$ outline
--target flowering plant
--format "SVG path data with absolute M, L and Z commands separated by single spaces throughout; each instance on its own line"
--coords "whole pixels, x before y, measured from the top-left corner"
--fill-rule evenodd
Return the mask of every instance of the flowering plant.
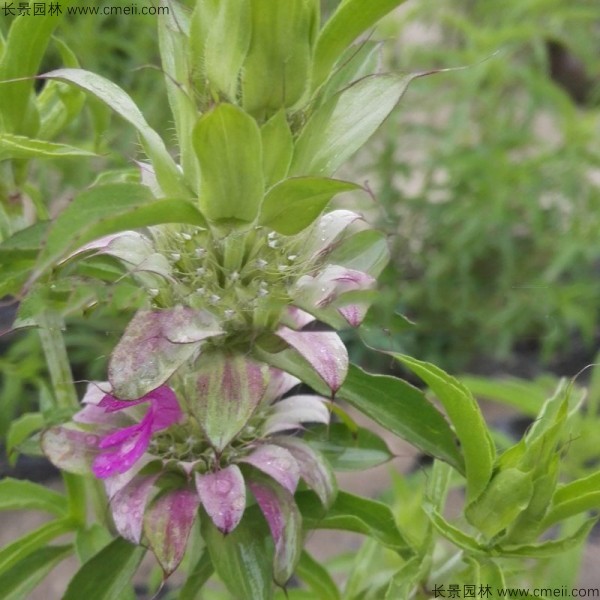
M 429 580 L 435 547 L 434 530 L 460 548 L 466 565 L 495 565 L 493 556 L 535 556 L 553 549 L 531 544 L 564 508 L 554 494 L 558 472 L 552 457 L 562 438 L 570 406 L 568 389 L 550 400 L 539 424 L 521 444 L 499 456 L 473 396 L 460 382 L 428 363 L 395 353 L 391 356 L 423 381 L 439 399 L 441 409 L 421 390 L 396 377 L 372 375 L 353 365 L 338 330 L 360 327 L 376 297 L 376 281 L 389 259 L 385 236 L 371 229 L 359 212 L 329 206 L 335 195 L 362 188 L 332 176 L 382 124 L 414 76 L 377 73 L 377 46 L 368 40 L 352 43 L 401 1 L 397 0 L 344 0 L 321 28 L 318 0 L 198 0 L 191 11 L 174 4 L 159 24 L 160 53 L 179 148 L 177 161 L 128 95 L 108 78 L 71 66 L 41 75 L 48 85 L 80 90 L 109 107 L 137 130 L 145 154 L 134 175 L 110 174 L 75 199 L 54 221 L 19 232 L 1 246 L 4 253 L 40 246 L 6 283 L 3 291 L 23 298 L 14 327 L 38 326 L 52 381 L 54 409 L 24 428 L 23 440 L 33 433 L 46 456 L 64 473 L 67 496 L 7 481 L 1 489 L 59 516 L 56 521 L 0 552 L 0 575 L 23 568 L 23 561 L 61 533 L 77 531 L 81 566 L 63 597 L 115 598 L 126 592 L 147 548 L 153 551 L 165 579 L 181 568 L 187 575 L 179 597 L 194 598 L 214 571 L 234 598 L 270 598 L 298 573 L 323 598 L 341 597 L 332 577 L 302 549 L 308 530 L 338 528 L 365 534 L 394 552 L 395 577 L 373 588 L 378 597 L 404 597 Z M 389 506 L 337 489 L 334 468 L 372 466 L 393 457 L 383 440 L 354 423 L 342 400 L 436 459 L 428 503 L 425 543 L 398 525 Z M 135 311 L 110 355 L 106 381 L 89 383 L 81 408 L 76 399 L 61 331 L 62 319 L 74 306 L 90 308 L 102 300 L 98 281 L 131 296 Z M 19 115 L 6 139 L 21 149 L 10 156 L 12 168 L 22 159 L 78 151 L 33 137 L 42 133 Z M 441 516 L 452 468 L 465 479 L 467 532 L 459 531 Z M 41 108 L 30 80 L 3 82 L 37 110 Z M 38 35 L 48 41 L 57 19 L 43 19 Z M 97 524 L 87 527 L 86 498 L 95 503 Z M 588 523 L 560 543 L 575 544 L 590 530 Z M 509 505 L 497 498 L 500 490 L 519 501 Z M 570 516 L 589 507 L 569 506 Z M 7 49 L 19 43 L 9 36 Z

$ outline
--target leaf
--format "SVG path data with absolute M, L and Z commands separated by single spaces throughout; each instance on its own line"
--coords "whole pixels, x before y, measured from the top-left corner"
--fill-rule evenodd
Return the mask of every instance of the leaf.
M 76 526 L 71 518 L 62 518 L 60 519 L 51 521 L 32 531 L 0 549 L 0 574 L 4 573 L 32 553 L 46 545 L 52 540 L 60 536 L 73 530 Z
M 433 365 L 407 356 L 394 353 L 389 353 L 405 365 L 426 383 L 443 405 L 454 427 L 461 444 L 464 458 L 467 483 L 467 502 L 473 501 L 485 488 L 491 478 L 495 455 L 495 449 L 478 405 L 469 390 L 457 380 Z
M 35 19 L 25 15 L 17 17 L 12 24 L 7 38 L 5 47 L 0 59 L 0 130 L 16 133 L 36 134 L 38 116 L 33 111 L 31 97 L 35 82 L 33 78 L 37 73 L 42 58 L 53 31 L 64 15 L 58 14 L 37 15 Z M 24 80 L 8 83 L 3 82 L 16 78 Z
M 204 221 L 199 211 L 188 200 L 174 199 L 154 199 L 149 189 L 141 184 L 117 183 L 93 188 L 79 195 L 58 217 L 50 229 L 46 244 L 39 257 L 34 277 L 40 275 L 59 260 L 88 242 L 106 235 L 129 229 L 164 223 L 186 223 L 196 225 L 203 225 Z
M 328 100 L 312 114 L 297 139 L 292 164 L 290 170 L 291 175 L 311 175 L 328 176 L 332 174 L 369 139 L 395 107 L 415 75 L 382 75 L 364 78 Z
M 374 230 L 364 230 L 343 239 L 341 243 L 335 246 L 327 258 L 329 263 L 343 266 L 348 268 L 367 273 L 374 277 L 378 277 L 389 261 L 390 255 L 386 236 L 382 232 Z
M 596 472 L 586 477 L 571 482 L 558 488 L 552 498 L 552 502 L 548 513 L 542 522 L 544 528 L 577 514 L 583 512 L 600 509 L 600 472 Z
M 33 433 L 43 428 L 45 422 L 42 413 L 26 413 L 12 421 L 8 430 L 6 438 L 6 451 L 11 460 L 16 460 L 17 450 L 18 446 L 29 438 Z M 0 482 L 1 488 L 2 482 Z
M 38 510 L 45 511 L 60 517 L 66 515 L 68 511 L 66 497 L 43 486 L 29 481 L 10 478 L 5 478 L 0 481 L 0 510 Z
M 0 576 L 0 585 L 3 600 L 22 600 L 29 597 L 30 592 L 51 572 L 54 567 L 73 552 L 73 545 L 63 545 L 61 546 L 50 546 L 34 551 Z
M 332 507 L 326 512 L 313 494 L 309 492 L 300 492 L 296 494 L 296 501 L 302 514 L 304 526 L 309 529 L 338 529 L 363 534 L 396 551 L 406 558 L 412 554 L 412 548 L 398 528 L 391 509 L 386 505 L 380 502 L 340 491 Z
M 316 89 L 328 76 L 332 67 L 338 60 L 348 45 L 385 15 L 404 2 L 404 0 L 370 0 L 367 4 L 362 0 L 348 0 L 341 3 L 321 30 L 317 40 L 313 62 L 312 89 Z
M 200 600 L 202 597 L 202 588 L 214 572 L 214 568 L 212 564 L 208 550 L 204 551 L 186 580 L 178 595 L 178 600 Z
M 263 171 L 265 182 L 265 189 L 269 189 L 273 185 L 282 180 L 287 176 L 292 158 L 294 145 L 292 133 L 288 124 L 285 109 L 278 112 L 261 127 L 261 134 L 263 153 Z
M 96 97 L 108 106 L 126 121 L 133 125 L 138 132 L 144 149 L 152 163 L 159 183 L 165 195 L 187 197 L 189 192 L 182 183 L 182 175 L 167 150 L 162 139 L 148 124 L 137 106 L 129 96 L 118 86 L 111 81 L 97 74 L 81 69 L 71 69 L 67 68 L 54 70 L 43 75 L 44 79 L 58 80 L 73 84 Z
M 266 524 L 260 515 L 259 509 L 256 505 L 247 509 L 241 522 L 232 532 L 224 535 L 213 525 L 211 518 L 201 518 L 203 536 L 207 544 L 213 566 L 220 578 L 235 598 L 246 598 L 254 600 L 269 600 L 273 597 L 272 578 L 272 550 L 269 543 L 269 535 Z
M 314 448 L 320 451 L 328 460 L 336 471 L 347 471 L 368 469 L 389 461 L 393 456 L 384 440 L 368 429 L 362 428 L 352 431 L 343 423 L 333 423 L 328 426 L 313 427 L 305 433 L 304 439 Z
M 113 538 L 107 529 L 96 522 L 86 529 L 78 529 L 75 541 L 75 547 L 80 563 L 84 563 L 113 541 Z
M 0 259 L 8 261 L 27 258 L 35 258 L 40 251 L 48 229 L 50 225 L 50 221 L 40 221 L 40 222 L 18 231 L 4 241 L 0 245 Z
M 486 554 L 486 548 L 471 536 L 463 532 L 446 521 L 434 507 L 430 504 L 425 504 L 423 508 L 436 530 L 444 537 L 458 547 L 475 554 Z
M 294 235 L 309 226 L 321 213 L 333 197 L 339 193 L 358 189 L 361 187 L 353 183 L 329 178 L 305 177 L 299 177 L 284 180 L 269 190 L 263 201 L 259 217 L 259 224 L 266 226 L 283 235 Z
M 259 128 L 253 118 L 236 106 L 229 104 L 221 104 L 200 118 L 193 132 L 193 144 L 199 163 L 201 176 L 200 207 L 204 215 L 211 221 L 232 220 L 250 222 L 255 219 L 258 213 L 264 190 L 262 171 L 262 142 Z
M 309 586 L 314 596 L 315 600 L 341 600 L 340 592 L 336 584 L 327 570 L 324 566 L 305 551 L 303 551 L 300 558 L 296 571 L 297 575 Z
M 88 157 L 95 156 L 95 153 L 69 145 L 44 141 L 6 133 L 0 134 L 0 160 L 15 159 L 48 159 L 57 158 Z
M 526 557 L 533 558 L 545 558 L 561 554 L 579 546 L 584 543 L 592 529 L 597 522 L 598 518 L 591 518 L 586 521 L 574 534 L 561 539 L 542 542 L 538 544 L 507 546 L 499 546 L 494 548 L 495 553 L 503 557 L 510 558 Z
M 366 415 L 393 433 L 413 444 L 423 451 L 449 463 L 461 472 L 465 472 L 463 459 L 457 447 L 454 435 L 444 417 L 426 398 L 423 392 L 401 380 L 390 376 L 372 375 L 351 364 L 347 377 L 338 394 L 342 398 Z
M 491 538 L 509 526 L 517 517 L 523 511 L 527 508 L 533 493 L 533 479 L 531 473 L 526 473 L 517 469 L 510 468 L 497 473 L 480 496 L 466 507 L 465 514 L 467 520 L 481 531 L 489 538 Z
M 127 542 L 122 538 L 117 538 L 86 562 L 82 566 L 71 580 L 64 595 L 63 600 L 110 600 L 117 598 L 130 582 L 138 567 L 144 555 L 146 550 L 140 546 L 136 546 Z

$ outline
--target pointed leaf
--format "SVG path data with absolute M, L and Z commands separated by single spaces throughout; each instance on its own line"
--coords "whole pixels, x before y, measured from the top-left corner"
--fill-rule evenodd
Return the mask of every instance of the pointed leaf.
M 296 142 L 294 156 L 290 170 L 290 175 L 311 175 L 328 176 L 332 174 L 369 139 L 396 106 L 414 76 L 410 75 L 383 75 L 365 78 L 331 98 L 314 112 L 302 130 Z
M 456 527 L 447 522 L 431 504 L 425 504 L 423 508 L 436 530 L 443 536 L 458 547 L 474 554 L 487 554 L 487 549 L 482 545 L 473 537 L 465 533 Z
M 84 564 L 70 581 L 62 600 L 80 600 L 84 598 L 88 600 L 113 600 L 118 597 L 131 580 L 139 565 L 145 553 L 145 549 L 140 546 L 133 545 L 118 537 L 112 543 L 105 547 Z
M 6 133 L 0 133 L 0 160 L 13 159 L 49 159 L 54 158 L 87 157 L 95 156 L 95 153 L 91 152 L 65 144 L 54 143 Z
M 259 218 L 259 224 L 266 226 L 283 235 L 294 235 L 309 226 L 319 215 L 335 195 L 342 192 L 355 190 L 361 187 L 353 183 L 329 178 L 312 177 L 288 178 L 270 189 L 263 201 Z
M 235 465 L 230 465 L 214 473 L 196 474 L 195 481 L 199 497 L 206 512 L 220 531 L 226 534 L 231 532 L 236 528 L 243 516 L 246 504 L 246 495 L 244 478 L 239 468 Z
M 267 386 L 267 367 L 240 354 L 230 355 L 216 352 L 202 358 L 193 376 L 196 401 L 192 409 L 210 441 L 218 451 L 223 450 L 247 423 L 261 401 Z
M 591 510 L 596 510 L 600 508 L 600 472 L 596 472 L 586 477 L 573 481 L 558 488 L 552 498 L 552 503 L 543 523 L 544 528 L 577 514 Z
M 254 476 L 247 482 L 266 519 L 273 538 L 275 542 L 275 552 L 273 570 L 273 578 L 278 585 L 284 586 L 292 575 L 298 562 L 302 548 L 302 526 L 300 514 L 294 500 L 294 496 L 271 480 L 263 477 L 258 478 Z
M 256 218 L 262 200 L 264 188 L 262 173 L 262 145 L 260 131 L 254 119 L 238 107 L 228 104 L 221 104 L 200 118 L 193 132 L 193 144 L 199 163 L 201 176 L 200 207 L 204 215 L 211 221 L 232 220 L 251 222 Z
M 182 175 L 167 150 L 162 139 L 148 124 L 137 106 L 129 96 L 119 87 L 108 79 L 94 73 L 80 69 L 59 69 L 46 73 L 43 77 L 47 79 L 62 81 L 73 84 L 96 97 L 108 106 L 125 120 L 135 127 L 139 134 L 145 151 L 152 162 L 160 185 L 165 195 L 186 197 L 190 194 L 182 182 Z
M 297 566 L 297 574 L 310 588 L 316 600 L 341 600 L 341 594 L 335 582 L 325 567 L 304 550 Z
M 261 135 L 263 151 L 263 171 L 265 182 L 265 189 L 269 189 L 272 186 L 285 178 L 287 174 L 291 163 L 293 152 L 293 137 L 286 116 L 285 110 L 280 110 L 261 127 Z
M 176 570 L 184 555 L 191 530 L 197 515 L 200 500 L 195 492 L 187 489 L 174 489 L 166 492 L 153 501 L 146 510 L 144 517 L 144 532 L 148 539 L 150 546 L 167 577 Z
M 63 516 L 67 514 L 67 499 L 63 495 L 38 484 L 24 480 L 18 480 L 11 478 L 5 478 L 0 481 L 0 510 L 42 510 L 58 516 Z
M 361 34 L 376 24 L 378 20 L 404 2 L 404 0 L 371 0 L 366 4 L 361 0 L 347 0 L 341 3 L 322 29 L 318 36 L 313 64 L 312 89 L 316 89 L 327 77 L 332 67 L 341 57 L 346 47 L 354 41 Z
M 431 404 L 420 390 L 397 378 L 370 374 L 351 364 L 349 372 L 344 384 L 339 392 L 339 396 L 385 428 L 413 444 L 423 451 L 447 462 L 462 472 L 464 468 L 463 459 L 458 449 L 455 436 L 442 414 Z
M 455 429 L 461 444 L 464 456 L 467 481 L 467 500 L 472 501 L 483 491 L 491 478 L 495 455 L 495 449 L 481 412 L 470 391 L 456 379 L 452 377 L 433 365 L 405 355 L 389 353 L 410 369 L 426 383 L 443 405 Z

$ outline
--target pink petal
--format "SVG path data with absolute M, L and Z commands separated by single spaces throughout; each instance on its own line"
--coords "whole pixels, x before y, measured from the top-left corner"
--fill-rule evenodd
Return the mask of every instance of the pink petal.
M 100 435 L 62 426 L 55 426 L 42 433 L 41 444 L 43 452 L 54 465 L 63 470 L 77 474 L 88 475 L 93 461 L 99 452 Z
M 340 388 L 346 376 L 348 368 L 348 354 L 345 346 L 337 334 L 333 332 L 317 332 L 295 331 L 285 327 L 280 327 L 277 334 L 300 354 L 312 367 L 334 393 Z
M 174 572 L 180 563 L 185 553 L 190 532 L 196 518 L 200 500 L 198 496 L 194 491 L 183 489 L 168 492 L 158 497 L 147 509 L 144 519 L 144 531 L 147 537 L 151 548 L 167 577 Z
M 294 306 L 289 306 L 286 310 L 283 316 L 282 321 L 283 324 L 297 330 L 301 329 L 310 323 L 315 321 L 315 317 L 309 313 Z
M 220 452 L 243 429 L 261 401 L 267 387 L 267 367 L 240 354 L 233 355 L 218 352 L 205 356 L 200 362 L 196 382 L 197 396 L 191 408 L 213 446 Z
M 271 413 L 264 425 L 264 433 L 267 435 L 280 431 L 299 428 L 303 422 L 314 422 L 328 424 L 330 419 L 330 412 L 326 405 L 326 400 L 319 396 L 309 395 L 297 395 L 277 402 L 272 407 Z
M 118 473 L 103 479 L 103 482 L 107 496 L 111 499 L 123 488 L 129 484 L 138 474 L 143 468 L 151 462 L 156 459 L 145 453 L 135 464 L 131 469 L 123 473 Z
M 249 455 L 241 459 L 240 462 L 245 462 L 255 467 L 268 475 L 293 495 L 295 491 L 299 480 L 299 468 L 294 458 L 288 451 L 281 447 L 269 444 L 260 446 Z
M 305 442 L 299 439 L 288 436 L 283 437 L 272 438 L 273 443 L 281 446 L 290 452 L 296 460 L 300 470 L 300 474 L 309 487 L 311 487 L 319 497 L 324 506 L 328 508 L 332 505 L 337 493 L 337 485 L 334 473 L 329 463 L 320 453 L 313 449 Z
M 269 482 L 250 480 L 248 484 L 268 524 L 275 543 L 275 552 L 273 570 L 273 578 L 278 585 L 284 586 L 292 575 L 298 562 L 302 548 L 301 529 L 301 517 L 292 495 L 275 484 Z
M 333 245 L 348 227 L 357 220 L 362 219 L 360 215 L 354 212 L 346 210 L 336 210 L 321 216 L 312 229 L 305 243 L 304 252 L 312 258 L 321 256 L 332 250 Z
M 263 402 L 270 403 L 274 401 L 282 396 L 294 387 L 300 383 L 300 379 L 281 370 L 273 367 L 269 368 L 269 382 L 263 397 Z
M 135 544 L 139 544 L 141 537 L 144 514 L 144 510 L 155 481 L 157 480 L 159 474 L 148 476 L 134 478 L 127 485 L 122 488 L 111 498 L 110 506 L 115 526 L 121 536 Z
M 70 255 L 65 260 L 89 251 L 95 250 L 99 254 L 106 254 L 114 256 L 125 262 L 136 265 L 143 261 L 147 256 L 153 252 L 153 247 L 149 239 L 145 236 L 135 231 L 125 231 L 114 234 L 108 235 L 93 241 L 81 247 Z
M 140 310 L 129 324 L 123 336 L 112 353 L 109 365 L 109 379 L 117 397 L 125 399 L 139 399 L 160 386 L 185 362 L 199 351 L 202 340 L 223 333 L 214 317 L 205 311 L 179 306 L 159 311 Z
M 245 482 L 239 467 L 231 465 L 214 473 L 196 474 L 195 478 L 197 491 L 204 508 L 218 529 L 224 533 L 228 533 L 237 527 L 244 513 L 246 502 Z

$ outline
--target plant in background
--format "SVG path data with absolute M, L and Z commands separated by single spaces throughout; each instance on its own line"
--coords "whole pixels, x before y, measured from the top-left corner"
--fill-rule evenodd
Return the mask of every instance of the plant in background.
M 63 473 L 65 496 L 31 483 L 5 479 L 0 485 L 1 508 L 40 508 L 58 517 L 0 550 L 0 576 L 12 598 L 27 592 L 66 555 L 76 553 L 82 565 L 69 584 L 64 599 L 132 597 L 131 581 L 148 547 L 156 555 L 164 580 L 177 569 L 185 575 L 176 597 L 197 598 L 214 572 L 234 599 L 283 597 L 294 573 L 320 598 L 341 598 L 335 580 L 302 548 L 309 529 L 343 529 L 365 534 L 394 553 L 394 575 L 375 587 L 379 597 L 421 597 L 436 578 L 435 531 L 462 550 L 444 566 L 445 573 L 492 573 L 499 586 L 510 558 L 547 555 L 583 542 L 591 522 L 571 537 L 538 544 L 557 502 L 559 430 L 575 407 L 564 389 L 544 407 L 539 425 L 519 445 L 499 455 L 470 390 L 435 366 L 397 353 L 391 357 L 424 381 L 439 400 L 439 409 L 424 392 L 395 377 L 370 375 L 351 363 L 337 330 L 361 325 L 375 296 L 376 279 L 389 259 L 386 239 L 353 211 L 327 208 L 333 196 L 358 188 L 331 175 L 366 142 L 397 104 L 413 75 L 377 74 L 376 46 L 369 42 L 352 43 L 400 2 L 344 0 L 321 27 L 318 1 L 199 0 L 190 12 L 173 3 L 158 24 L 161 60 L 178 142 L 178 162 L 126 92 L 105 77 L 77 68 L 62 68 L 42 75 L 46 82 L 68 84 L 105 104 L 136 129 L 145 155 L 135 182 L 109 172 L 76 198 L 55 220 L 19 231 L 0 246 L 0 254 L 21 260 L 1 273 L 10 275 L 3 290 L 23 297 L 14 328 L 37 327 L 52 383 L 51 406 L 8 430 L 30 450 L 38 444 Z M 415 524 L 401 522 L 387 505 L 338 490 L 332 470 L 376 465 L 392 457 L 384 441 L 354 423 L 339 401 L 344 401 L 436 459 L 429 502 Z M 90 383 L 79 406 L 61 330 L 65 316 L 121 299 L 136 310 L 110 355 L 107 381 Z M 445 521 L 440 513 L 452 469 L 464 484 L 466 532 Z M 23 104 L 33 98 L 31 82 L 12 91 Z M 74 542 L 61 546 L 47 544 L 65 533 L 74 533 Z M 587 503 L 560 514 L 568 519 L 596 505 Z M 95 522 L 88 524 L 87 501 L 95 508 Z M 287 395 L 299 382 L 312 388 Z M 423 518 L 427 524 L 424 544 L 419 536 Z M 15 20 L 13 27 L 26 28 L 25 17 Z M 7 48 L 20 44 L 8 35 Z

